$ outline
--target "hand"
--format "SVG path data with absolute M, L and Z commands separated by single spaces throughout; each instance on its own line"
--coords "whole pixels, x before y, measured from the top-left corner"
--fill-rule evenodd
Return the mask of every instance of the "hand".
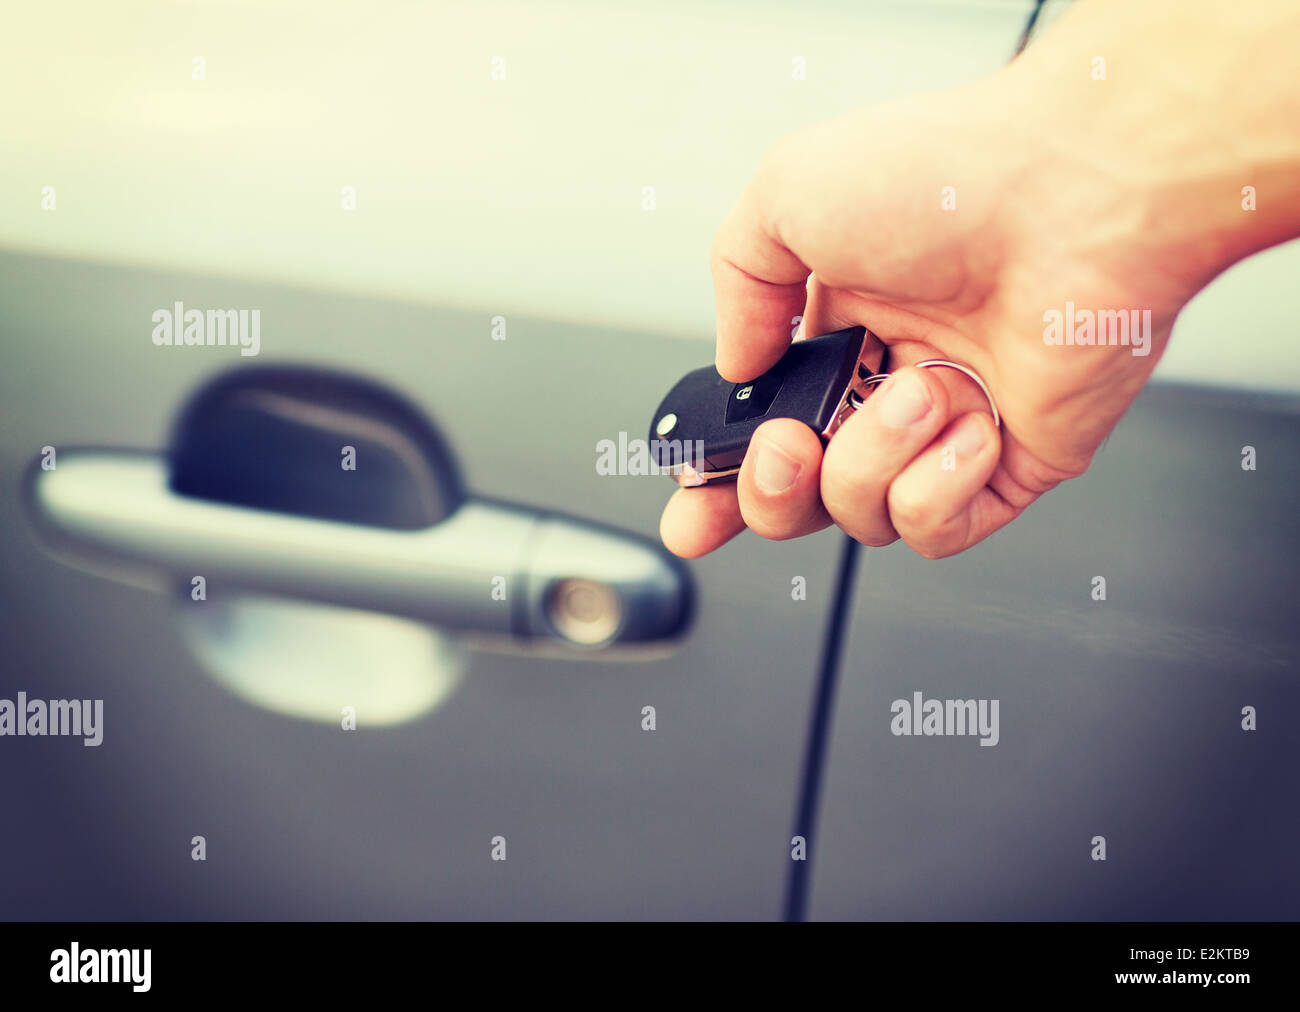
M 780 359 L 798 322 L 807 337 L 861 323 L 888 344 L 891 379 L 880 385 L 823 449 L 815 433 L 792 419 L 773 419 L 758 428 L 735 484 L 678 490 L 664 511 L 660 532 L 670 550 L 689 558 L 711 551 L 747 527 L 773 540 L 802 536 L 834 523 L 863 544 L 878 546 L 901 538 L 927 559 L 960 553 L 1013 520 L 1042 494 L 1086 470 L 1093 455 L 1149 378 L 1184 302 L 1251 243 L 1215 241 L 1219 223 L 1201 220 L 1202 237 L 1179 229 L 1198 196 L 1174 168 L 1197 138 L 1149 144 L 1142 133 L 1167 112 L 1158 88 L 1142 102 L 1114 85 L 1089 81 L 1081 54 L 1077 80 L 1060 81 L 1026 56 L 995 77 L 960 89 L 877 107 L 795 134 L 774 146 L 715 238 L 711 258 L 717 305 L 717 369 L 729 382 L 752 380 Z M 1055 345 L 1044 340 L 1054 311 L 1065 317 L 1069 305 L 1099 314 L 1101 341 L 1119 321 L 1098 312 L 1118 309 L 1139 326 L 1123 345 Z M 947 358 L 972 367 L 988 384 L 1004 418 L 1000 433 L 977 386 L 955 370 L 908 367 L 926 358 Z M 1202 189 L 1222 182 L 1207 168 Z M 1172 197 L 1166 179 L 1182 188 Z

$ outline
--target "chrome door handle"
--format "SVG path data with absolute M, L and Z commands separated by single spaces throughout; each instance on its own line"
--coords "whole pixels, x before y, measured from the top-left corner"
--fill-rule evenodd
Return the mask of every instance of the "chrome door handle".
M 98 450 L 61 450 L 51 471 L 34 464 L 27 476 L 29 507 L 52 552 L 91 569 L 124 565 L 187 583 L 196 573 L 217 584 L 405 616 L 456 629 L 563 641 L 588 646 L 654 641 L 678 634 L 689 618 L 690 584 L 685 569 L 649 543 L 591 527 L 575 520 L 470 497 L 438 523 L 416 531 L 370 526 L 264 510 L 178 494 L 169 487 L 167 462 L 162 456 Z

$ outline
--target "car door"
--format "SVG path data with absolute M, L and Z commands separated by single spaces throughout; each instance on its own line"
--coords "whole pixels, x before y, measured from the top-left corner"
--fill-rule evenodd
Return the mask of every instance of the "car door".
M 47 39 L 50 18 L 71 17 L 81 28 L 58 45 L 8 46 L 0 74 L 10 95 L 49 82 L 31 101 L 7 104 L 0 133 L 0 318 L 3 322 L 3 589 L 9 633 L 4 691 L 36 698 L 103 699 L 103 744 L 90 748 L 55 738 L 8 739 L 0 780 L 25 816 L 2 833 L 5 860 L 33 874 L 4 880 L 3 911 L 12 918 L 778 917 L 788 874 L 804 753 L 842 541 L 834 531 L 785 545 L 746 536 L 682 571 L 690 624 L 641 644 L 579 647 L 544 622 L 507 636 L 478 622 L 502 575 L 489 567 L 511 535 L 489 524 L 454 540 L 482 598 L 463 607 L 432 565 L 420 574 L 446 611 L 412 616 L 411 597 L 343 551 L 376 519 L 334 499 L 325 519 L 306 504 L 176 502 L 168 453 L 213 382 L 227 376 L 328 374 L 335 395 L 403 405 L 408 423 L 434 436 L 463 495 L 431 530 L 479 507 L 562 522 L 643 553 L 670 485 L 662 477 L 602 472 L 600 448 L 642 438 L 653 406 L 673 379 L 710 358 L 711 291 L 703 260 L 711 233 L 764 149 L 784 132 L 869 101 L 966 80 L 1005 61 L 1029 5 L 884 4 L 858 9 L 572 5 L 542 11 L 500 5 L 354 10 L 346 5 L 241 8 L 51 5 L 14 11 L 11 39 Z M 176 306 L 259 312 L 259 349 L 155 343 L 156 316 Z M 224 466 L 247 478 L 275 438 L 255 420 L 223 440 L 220 419 L 207 429 Z M 234 514 L 285 539 L 228 555 Z M 310 529 L 321 555 L 287 574 L 276 567 Z M 338 449 L 364 447 L 367 430 L 334 433 Z M 134 513 L 121 491 L 149 491 Z M 834 861 L 832 834 L 814 842 Z M 213 525 L 177 527 L 179 513 Z
M 162 591 L 128 584 L 141 557 L 105 505 L 140 456 L 163 469 L 171 429 L 224 348 L 160 349 L 136 339 L 141 322 L 181 291 L 193 305 L 261 306 L 275 362 L 320 362 L 320 348 L 361 349 L 369 367 L 346 370 L 407 397 L 445 438 L 467 494 L 446 524 L 483 501 L 570 519 L 576 531 L 614 530 L 596 558 L 560 558 L 557 575 L 663 552 L 649 543 L 666 478 L 597 473 L 597 443 L 642 428 L 662 378 L 697 362 L 696 344 L 544 321 L 513 319 L 507 347 L 494 346 L 483 316 L 213 279 L 5 254 L 2 310 L 14 342 L 6 378 L 6 603 L 12 637 L 8 680 L 32 698 L 103 698 L 103 744 L 73 748 L 59 739 L 10 739 L 4 786 L 32 815 L 5 832 L 6 857 L 47 873 L 10 883 L 4 908 L 11 917 L 115 918 L 766 917 L 778 910 L 791 808 L 834 551 L 833 538 L 756 554 L 740 545 L 696 567 L 671 588 L 694 613 L 684 636 L 669 624 L 629 649 L 569 646 L 556 631 L 511 636 L 447 621 L 433 649 L 419 638 L 427 625 L 381 613 L 372 599 L 320 601 L 314 592 L 259 594 L 252 560 L 202 552 L 202 545 L 259 522 L 255 506 L 227 506 L 183 530 Z M 94 557 L 93 576 L 21 535 L 35 515 L 84 548 L 116 548 L 135 558 Z M 182 516 L 183 498 L 145 487 L 132 504 L 163 540 Z M 281 511 L 277 538 L 293 537 L 293 523 L 326 525 L 325 553 L 361 536 L 350 516 L 324 521 Z M 258 453 L 257 440 L 275 437 L 267 420 L 237 434 L 254 470 L 289 464 Z M 390 690 L 366 695 L 370 679 L 415 679 L 433 672 L 451 685 Z M 494 560 L 493 540 L 510 532 L 489 522 L 460 551 Z M 24 471 L 45 445 L 57 449 L 55 468 L 27 472 L 35 503 L 23 499 Z M 491 609 L 495 573 L 489 561 L 466 592 Z M 72 485 L 88 458 L 110 469 Z M 737 641 L 762 636 L 762 663 Z M 193 837 L 204 836 L 206 861 L 191 860 Z M 794 577 L 807 581 L 807 601 L 792 600 Z M 204 597 L 194 599 L 191 574 L 206 575 Z M 320 704 L 312 680 L 334 678 Z M 366 449 L 358 449 L 356 476 L 365 481 Z M 530 594 L 511 572 L 508 595 Z M 359 443 L 360 423 L 335 442 Z M 80 869 L 63 887 L 55 869 Z

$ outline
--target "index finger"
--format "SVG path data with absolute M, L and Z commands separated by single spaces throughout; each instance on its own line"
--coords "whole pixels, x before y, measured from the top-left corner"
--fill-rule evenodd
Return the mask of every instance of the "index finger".
M 711 266 L 715 289 L 717 324 L 716 368 L 729 382 L 743 382 L 757 377 L 777 362 L 792 340 L 795 318 L 803 314 L 809 268 L 779 240 L 771 223 L 772 202 L 779 175 L 770 170 L 770 155 L 716 233 L 711 250 Z

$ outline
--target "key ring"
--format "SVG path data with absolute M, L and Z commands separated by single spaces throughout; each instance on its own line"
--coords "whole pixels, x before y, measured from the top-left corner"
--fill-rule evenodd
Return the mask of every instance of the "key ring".
M 1001 426 L 999 410 L 988 387 L 981 377 L 972 369 L 964 365 L 947 360 L 933 359 L 916 363 L 917 368 L 946 367 L 959 371 L 975 382 L 985 396 L 991 409 L 995 424 Z M 879 384 L 890 377 L 892 373 L 877 373 L 862 381 L 861 385 L 869 387 Z M 849 402 L 856 411 L 866 400 L 854 390 L 849 393 Z

